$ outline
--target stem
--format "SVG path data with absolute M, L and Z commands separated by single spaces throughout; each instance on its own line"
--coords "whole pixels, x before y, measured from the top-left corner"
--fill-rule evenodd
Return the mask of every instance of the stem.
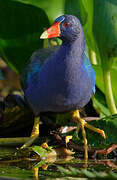
M 0 138 L 0 146 L 17 146 L 23 144 L 29 140 L 29 137 L 19 137 L 17 138 Z
M 1 148 L 3 146 L 9 146 L 7 147 L 11 146 L 9 147 L 14 146 L 19 146 L 23 145 L 23 144 L 28 142 L 31 138 L 29 137 L 18 137 L 14 138 L 15 137 L 11 138 L 0 138 L 0 144 Z M 40 140 L 38 137 L 35 141 L 35 144 L 39 143 L 39 139 Z
M 96 54 L 92 49 L 89 49 L 89 58 L 92 64 L 97 65 Z
M 105 88 L 105 93 L 107 104 L 111 113 L 112 114 L 116 114 L 117 112 L 117 111 L 114 99 L 112 91 L 111 80 L 110 73 L 110 69 L 103 69 L 104 84 Z

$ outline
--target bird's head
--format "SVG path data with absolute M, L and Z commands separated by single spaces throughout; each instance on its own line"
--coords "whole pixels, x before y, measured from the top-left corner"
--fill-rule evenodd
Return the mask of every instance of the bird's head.
M 82 32 L 83 34 L 82 27 L 79 20 L 75 16 L 71 15 L 61 15 L 63 16 L 59 16 L 54 22 L 52 26 L 42 33 L 41 37 L 39 38 L 43 39 L 55 37 L 58 37 L 64 41 L 73 41 L 79 37 L 81 33 L 82 35 Z

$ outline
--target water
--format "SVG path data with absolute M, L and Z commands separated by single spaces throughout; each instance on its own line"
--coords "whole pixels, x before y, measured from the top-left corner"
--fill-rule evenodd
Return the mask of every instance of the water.
M 22 179 L 30 180 L 47 179 L 45 180 L 54 179 L 58 180 L 61 179 L 75 179 L 82 177 L 83 179 L 83 177 L 87 179 L 86 176 L 91 176 L 90 175 L 86 175 L 84 174 L 88 172 L 84 172 L 82 171 L 87 170 L 94 173 L 94 172 L 103 173 L 104 177 L 105 175 L 107 176 L 109 172 L 114 171 L 116 174 L 117 164 L 116 160 L 105 159 L 99 160 L 89 160 L 88 163 L 84 162 L 84 161 L 77 158 L 75 158 L 71 156 L 63 157 L 65 158 L 59 157 L 60 158 L 54 157 L 49 159 L 45 162 L 46 161 L 37 162 L 39 161 L 35 159 L 23 158 L 19 158 L 19 160 L 16 156 L 16 159 L 5 160 L 1 160 L 4 156 L 4 159 L 9 155 L 16 151 L 16 149 L 12 148 L 7 148 L 4 147 L 0 148 L 0 160 L 0 180 L 3 179 L 12 179 L 24 180 Z M 73 173 L 70 168 L 72 168 L 72 171 L 77 170 L 81 171 L 79 172 L 81 173 L 77 173 L 77 178 L 76 177 L 72 177 L 72 178 L 69 176 L 74 176 Z M 67 171 L 68 174 L 64 174 L 64 170 Z M 59 168 L 63 168 L 62 170 Z

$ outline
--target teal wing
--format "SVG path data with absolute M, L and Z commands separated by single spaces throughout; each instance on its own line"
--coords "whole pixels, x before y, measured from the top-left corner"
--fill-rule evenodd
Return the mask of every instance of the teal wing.
M 52 55 L 52 53 L 56 51 L 59 47 L 60 46 L 53 46 L 53 47 L 41 49 L 37 51 L 35 51 L 32 55 L 30 59 L 30 63 L 28 64 L 24 70 L 21 75 L 21 84 L 23 89 L 26 89 L 28 85 L 30 82 L 30 78 L 34 78 L 35 81 L 37 77 L 37 72 L 38 74 L 39 70 L 48 57 Z
M 92 89 L 94 94 L 95 92 L 95 72 L 91 64 L 89 59 L 85 53 L 84 60 L 84 62 L 86 70 L 87 70 L 88 74 L 91 78 L 92 83 L 91 81 L 92 84 Z

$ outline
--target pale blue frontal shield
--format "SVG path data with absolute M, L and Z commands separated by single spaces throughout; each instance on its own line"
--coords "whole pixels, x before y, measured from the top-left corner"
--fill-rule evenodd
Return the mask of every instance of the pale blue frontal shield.
M 64 22 L 65 17 L 63 16 L 59 16 L 61 17 L 56 18 L 55 22 L 60 22 L 60 24 L 63 20 Z

